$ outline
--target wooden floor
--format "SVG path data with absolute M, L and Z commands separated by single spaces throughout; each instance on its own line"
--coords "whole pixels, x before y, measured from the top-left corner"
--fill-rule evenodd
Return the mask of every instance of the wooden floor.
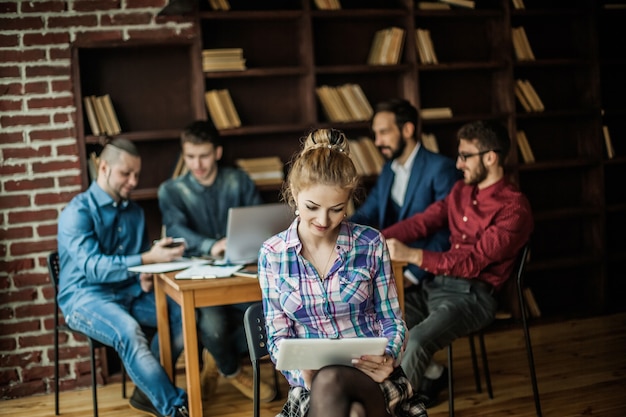
M 580 416 L 626 417 L 626 313 L 536 326 L 531 328 L 543 415 L 557 417 Z M 455 363 L 456 417 L 519 416 L 534 416 L 534 406 L 521 330 L 516 328 L 487 337 L 495 399 L 490 400 L 486 393 L 476 394 L 468 353 L 467 339 L 455 341 Z M 220 381 L 215 398 L 204 404 L 204 417 L 246 417 L 252 415 L 252 403 L 229 385 Z M 0 402 L 0 416 L 21 417 L 41 417 L 54 415 L 54 395 L 46 395 Z M 99 416 L 129 417 L 142 415 L 128 408 L 127 400 L 122 399 L 120 383 L 99 388 Z M 61 415 L 68 417 L 92 416 L 91 390 L 61 392 Z M 261 417 L 274 417 L 283 405 L 286 384 L 282 386 L 283 398 L 262 406 Z M 443 417 L 448 415 L 447 401 L 429 409 L 429 417 Z M 263 369 L 264 378 L 271 376 L 271 368 Z M 445 354 L 437 357 L 445 362 Z M 183 379 L 179 378 L 179 384 L 183 386 Z M 445 392 L 441 397 L 447 399 Z

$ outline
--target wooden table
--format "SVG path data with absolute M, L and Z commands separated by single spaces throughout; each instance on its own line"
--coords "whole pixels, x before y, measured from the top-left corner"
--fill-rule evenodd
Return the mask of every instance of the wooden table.
M 198 343 L 195 309 L 200 307 L 224 305 L 260 301 L 262 296 L 258 280 L 254 278 L 234 277 L 214 279 L 191 280 L 177 280 L 173 277 L 178 271 L 155 274 L 154 287 L 156 302 L 159 344 L 161 362 L 170 379 L 174 379 L 172 355 L 170 338 L 165 336 L 170 334 L 167 302 L 166 295 L 170 296 L 181 307 L 184 344 L 184 352 L 188 400 L 190 417 L 198 417 L 203 415 L 200 378 Z M 402 269 L 405 263 L 392 262 L 392 268 L 398 282 L 398 293 L 401 309 L 404 314 L 404 290 L 402 286 Z
M 198 342 L 195 311 L 197 307 L 215 306 L 257 301 L 261 301 L 261 292 L 258 280 L 254 278 L 236 277 L 196 280 L 177 280 L 173 277 L 178 271 L 155 275 L 154 286 L 156 302 L 157 316 L 161 363 L 172 381 L 174 376 L 170 337 L 163 336 L 170 334 L 166 294 L 181 306 L 184 343 L 184 352 L 187 388 L 190 417 L 198 417 L 203 415 L 200 381 Z

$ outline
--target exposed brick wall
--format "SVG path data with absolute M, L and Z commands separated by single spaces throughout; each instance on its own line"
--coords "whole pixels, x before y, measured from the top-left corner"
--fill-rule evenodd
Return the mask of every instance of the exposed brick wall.
M 193 23 L 182 18 L 161 19 L 155 16 L 168 0 L 0 0 L 0 343 L 0 399 L 52 392 L 54 359 L 53 342 L 53 293 L 47 273 L 46 255 L 56 248 L 57 217 L 70 199 L 80 191 L 80 172 L 75 125 L 76 118 L 70 68 L 70 44 L 78 39 L 124 40 L 150 38 L 191 37 L 197 31 Z M 86 343 L 70 334 L 61 334 L 61 390 L 90 386 L 89 350 Z

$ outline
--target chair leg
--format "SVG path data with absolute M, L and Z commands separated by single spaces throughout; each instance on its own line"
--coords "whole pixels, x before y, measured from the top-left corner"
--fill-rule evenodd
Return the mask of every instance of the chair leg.
M 58 324 L 55 324 L 54 339 L 54 350 L 55 354 L 54 365 L 54 373 L 55 395 L 55 415 L 59 415 L 59 361 L 58 328 Z
M 127 398 L 126 383 L 126 373 L 125 368 L 123 364 L 121 364 L 121 370 L 122 390 L 122 396 L 125 400 Z
M 98 417 L 97 393 L 97 385 L 96 368 L 95 353 L 95 349 L 93 345 L 93 342 L 90 338 L 89 340 L 91 355 L 91 368 L 92 390 L 93 405 L 94 413 L 94 417 Z
M 482 393 L 482 387 L 480 373 L 478 369 L 478 364 L 475 346 L 474 334 L 470 334 L 468 337 L 470 349 L 472 364 L 475 382 L 476 389 L 477 393 Z
M 493 393 L 489 367 L 484 338 L 484 333 L 480 331 L 479 336 L 479 342 L 480 346 L 483 365 L 487 390 L 490 399 L 493 399 Z
M 454 389 L 453 366 L 453 359 L 452 342 L 448 346 L 448 387 L 449 417 L 454 417 Z
M 529 330 L 526 317 L 525 315 L 525 311 L 523 311 L 522 318 L 526 349 L 532 386 L 535 405 L 537 417 L 542 417 L 542 413 L 539 394 L 538 388 L 533 354 Z
M 259 398 L 260 392 L 260 378 L 259 361 L 257 360 L 252 361 L 253 379 L 253 413 L 254 417 L 259 417 L 260 413 L 260 402 Z

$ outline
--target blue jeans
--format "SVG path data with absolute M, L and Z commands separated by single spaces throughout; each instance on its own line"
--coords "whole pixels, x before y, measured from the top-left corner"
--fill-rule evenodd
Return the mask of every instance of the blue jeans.
M 210 307 L 205 307 L 197 309 L 197 319 L 199 331 L 199 338 L 202 344 L 212 355 L 220 372 L 225 376 L 229 376 L 234 374 L 239 370 L 240 356 L 248 351 L 243 324 L 243 316 L 250 303 L 242 303 L 238 304 Z
M 65 321 L 71 328 L 79 331 L 98 341 L 114 348 L 119 355 L 127 372 L 137 387 L 143 391 L 161 414 L 168 416 L 174 413 L 176 407 L 186 404 L 186 395 L 185 391 L 173 385 L 159 361 L 158 335 L 154 337 L 150 347 L 141 326 L 157 327 L 156 310 L 154 293 L 142 293 L 138 297 L 133 297 L 126 294 L 87 294 L 81 298 L 81 305 L 75 306 Z M 181 312 L 178 305 L 168 298 L 168 304 L 173 358 L 177 358 L 183 350 L 182 324 Z
M 496 298 L 482 286 L 472 285 L 472 280 L 441 276 L 437 276 L 430 280 L 424 281 L 419 289 L 415 291 L 407 292 L 405 296 L 405 305 L 406 323 L 409 330 L 408 341 L 401 365 L 416 391 L 419 387 L 425 370 L 435 353 L 456 339 L 483 328 L 494 320 L 497 306 Z

